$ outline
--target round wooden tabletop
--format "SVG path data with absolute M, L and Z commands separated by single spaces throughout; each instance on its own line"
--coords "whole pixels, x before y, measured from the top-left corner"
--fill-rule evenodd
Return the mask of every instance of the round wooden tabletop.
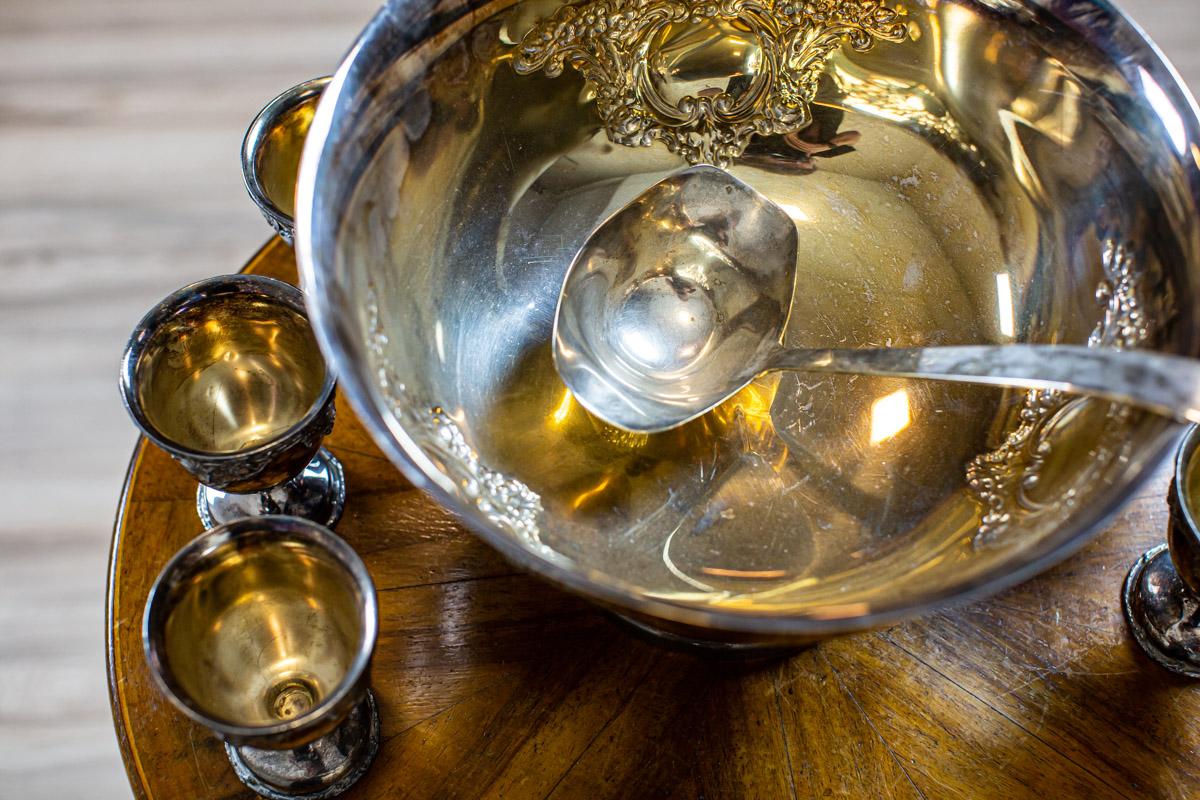
M 1107 532 L 1062 566 L 996 598 L 876 632 L 835 639 L 785 658 L 755 662 L 715 661 L 672 652 L 632 636 L 587 603 L 515 570 L 399 475 L 340 401 L 337 427 L 326 443 L 345 465 L 349 503 L 336 531 L 362 554 L 378 588 L 382 625 L 371 679 L 382 715 L 383 745 L 374 767 L 346 798 L 930 798 L 1200 798 L 1200 696 L 1197 685 L 1163 671 L 1138 652 L 1125 627 L 1118 598 L 1122 579 L 1137 555 L 1164 538 L 1166 473 L 1159 474 Z M 109 682 L 117 735 L 136 798 L 254 798 L 235 778 L 219 740 L 178 713 L 153 687 L 141 652 L 140 623 L 149 586 L 170 555 L 202 530 L 194 506 L 195 482 L 163 452 L 140 441 L 132 460 L 114 532 L 106 624 Z M 296 281 L 292 250 L 276 239 L 254 257 L 247 270 Z

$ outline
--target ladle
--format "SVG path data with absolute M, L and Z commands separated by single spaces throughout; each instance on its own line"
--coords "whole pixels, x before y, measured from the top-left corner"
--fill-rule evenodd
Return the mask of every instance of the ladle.
M 764 372 L 782 369 L 921 378 L 1012 387 L 1055 389 L 1130 403 L 1173 418 L 1200 422 L 1200 361 L 1154 352 L 1089 348 L 1084 346 L 1023 344 L 851 349 L 791 349 L 781 344 L 795 289 L 798 233 L 785 210 L 723 169 L 702 165 L 676 173 L 646 190 L 595 230 L 571 264 L 559 298 L 554 327 L 554 358 L 559 374 L 581 404 L 603 420 L 629 431 L 652 433 L 676 428 L 719 405 Z

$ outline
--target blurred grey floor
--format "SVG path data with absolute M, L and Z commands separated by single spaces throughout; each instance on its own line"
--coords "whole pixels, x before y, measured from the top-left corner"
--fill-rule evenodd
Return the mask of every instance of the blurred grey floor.
M 0 798 L 105 800 L 130 796 L 112 728 L 105 681 L 103 622 L 105 567 L 115 507 L 135 437 L 115 389 L 117 361 L 130 328 L 154 300 L 188 281 L 238 269 L 270 233 L 241 185 L 238 157 L 242 134 L 256 110 L 279 91 L 302 80 L 331 72 L 379 0 L 0 0 L 0 389 L 0 430 L 6 451 L 0 469 Z
M 116 747 L 105 686 L 103 624 L 105 569 L 113 516 L 134 436 L 114 388 L 117 360 L 126 335 L 147 306 L 179 285 L 213 274 L 236 271 L 268 234 L 243 191 L 237 157 L 241 136 L 253 113 L 278 90 L 331 69 L 376 5 L 372 0 L 0 0 L 0 434 L 6 449 L 0 473 L 0 798 L 105 800 L 130 796 Z M 1200 88 L 1200 9 L 1195 0 L 1127 0 L 1123 5 L 1150 31 L 1192 85 Z

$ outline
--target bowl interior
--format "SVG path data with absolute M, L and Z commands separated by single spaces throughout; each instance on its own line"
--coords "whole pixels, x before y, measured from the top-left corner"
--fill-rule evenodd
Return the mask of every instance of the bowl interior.
M 580 73 L 517 75 L 511 64 L 515 45 L 554 4 L 497 2 L 476 10 L 408 20 L 395 10 L 376 19 L 327 93 L 301 175 L 300 250 L 315 321 L 353 400 L 394 458 L 510 557 L 582 592 L 655 615 L 750 631 L 852 628 L 1026 576 L 1098 527 L 1161 455 L 1174 426 L 1126 407 L 1062 395 L 908 380 L 792 373 L 763 376 L 716 410 L 674 432 L 640 436 L 606 426 L 580 408 L 555 373 L 549 342 L 558 293 L 571 259 L 596 226 L 648 187 L 687 164 L 660 145 L 627 148 L 608 141 Z M 1035 2 L 931 2 L 904 2 L 913 35 L 903 44 L 880 43 L 868 53 L 838 50 L 819 86 L 813 124 L 794 137 L 759 137 L 729 170 L 787 211 L 799 232 L 797 285 L 784 342 L 802 347 L 904 346 L 1008 342 L 1077 343 L 1195 353 L 1196 165 L 1185 145 L 1196 129 L 1188 100 L 1134 28 L 1101 2 L 1088 25 L 1058 18 Z M 395 36 L 408 23 L 420 36 Z

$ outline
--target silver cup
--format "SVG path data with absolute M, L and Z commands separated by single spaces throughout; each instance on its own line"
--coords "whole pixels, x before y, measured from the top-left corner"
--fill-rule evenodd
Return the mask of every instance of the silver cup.
M 1166 543 L 1156 546 L 1141 556 L 1130 570 L 1123 588 L 1123 605 L 1126 618 L 1135 639 L 1148 656 L 1168 670 L 1189 677 L 1200 678 L 1200 524 L 1200 426 L 1193 425 L 1186 431 L 1176 455 L 1168 498 L 1170 512 Z
M 331 77 L 320 77 L 294 86 L 270 101 L 253 120 L 243 140 L 241 162 L 244 180 L 248 193 L 267 221 L 282 239 L 291 245 L 294 237 L 294 194 L 303 145 L 318 101 Z
M 301 292 L 289 284 L 263 276 L 237 275 L 213 278 L 192 284 L 167 297 L 146 314 L 130 337 L 121 365 L 120 386 L 126 409 L 143 434 L 173 457 L 198 480 L 197 511 L 206 528 L 255 514 L 288 514 L 332 526 L 341 516 L 345 500 L 344 471 L 339 461 L 320 444 L 334 425 L 335 379 L 324 361 L 309 325 Z
M 143 622 L 144 652 L 156 686 L 181 712 L 222 739 L 238 778 L 260 795 L 277 800 L 315 800 L 337 796 L 364 775 L 378 751 L 380 726 L 377 708 L 369 689 L 369 667 L 379 626 L 375 588 L 363 562 L 348 544 L 321 525 L 297 518 L 268 516 L 241 520 L 203 533 L 178 552 L 164 568 L 150 591 Z

